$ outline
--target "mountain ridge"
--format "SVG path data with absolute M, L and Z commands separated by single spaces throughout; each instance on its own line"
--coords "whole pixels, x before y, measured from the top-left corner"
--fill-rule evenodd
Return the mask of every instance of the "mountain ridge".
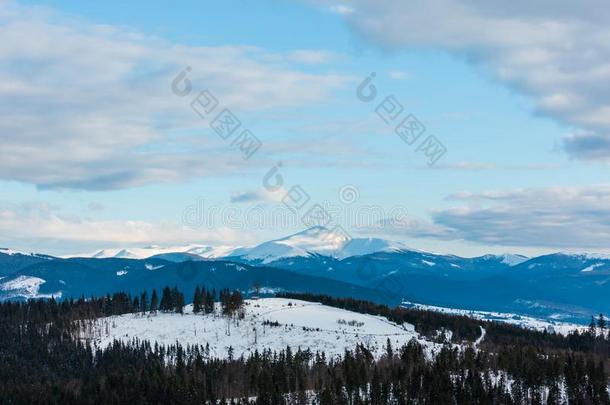
M 214 246 L 203 244 L 192 244 L 170 247 L 150 246 L 142 248 L 117 248 L 103 249 L 89 254 L 76 254 L 61 256 L 67 258 L 74 257 L 121 258 L 144 259 L 166 254 L 181 253 L 208 259 L 232 258 L 237 257 L 257 261 L 266 264 L 290 257 L 306 257 L 314 254 L 343 259 L 352 256 L 358 256 L 387 251 L 391 252 L 408 251 L 426 253 L 431 255 L 465 257 L 454 255 L 428 252 L 407 246 L 401 242 L 375 237 L 348 238 L 323 226 L 314 226 L 299 232 L 283 237 L 262 242 L 252 246 L 230 246 L 226 245 Z M 502 257 L 513 266 L 531 258 L 518 254 L 506 253 L 499 255 L 485 255 L 476 257 Z

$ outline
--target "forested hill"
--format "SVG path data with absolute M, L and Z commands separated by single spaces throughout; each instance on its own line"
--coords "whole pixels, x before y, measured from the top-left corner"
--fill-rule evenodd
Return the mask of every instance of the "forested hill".
M 379 321 L 406 328 L 412 323 L 421 337 L 396 346 L 388 338 L 381 351 L 375 354 L 363 342 L 343 351 L 340 356 L 329 356 L 315 349 L 294 347 L 255 350 L 248 355 L 235 355 L 231 349 L 225 357 L 210 356 L 210 343 L 203 339 L 197 344 L 182 344 L 179 337 L 172 345 L 138 339 L 120 340 L 103 347 L 82 339 L 83 330 L 101 320 L 108 320 L 107 328 L 122 317 L 139 317 L 149 324 L 161 327 L 156 321 L 176 317 L 205 323 L 224 320 L 225 325 L 238 325 L 248 321 L 249 311 L 265 302 L 244 301 L 238 291 L 198 289 L 186 311 L 182 304 L 190 299 L 177 289 L 168 287 L 159 292 L 147 292 L 133 297 L 123 293 L 87 300 L 0 302 L 0 390 L 2 403 L 46 403 L 69 404 L 97 403 L 264 404 L 465 404 L 610 404 L 607 373 L 610 344 L 604 324 L 585 333 L 576 332 L 567 336 L 530 331 L 511 326 L 416 310 L 383 307 L 369 302 L 304 294 L 285 296 L 283 300 L 315 300 L 326 304 L 315 306 L 317 314 L 330 311 L 324 308 L 341 307 L 344 315 L 366 313 Z M 299 319 L 293 319 L 287 325 L 277 321 L 266 325 L 280 335 Z M 437 350 L 427 350 L 432 343 Z

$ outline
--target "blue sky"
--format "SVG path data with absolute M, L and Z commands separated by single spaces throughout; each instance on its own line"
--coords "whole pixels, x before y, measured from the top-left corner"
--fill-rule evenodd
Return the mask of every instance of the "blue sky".
M 537 254 L 559 250 L 606 251 L 610 238 L 608 170 L 610 113 L 610 49 L 602 39 L 607 32 L 606 14 L 575 10 L 566 2 L 537 4 L 441 0 L 405 3 L 361 1 L 339 3 L 322 1 L 129 2 L 35 1 L 0 1 L 0 114 L 3 118 L 0 127 L 0 244 L 13 248 L 65 254 L 107 247 L 202 243 L 236 245 L 250 244 L 298 231 L 303 210 L 292 216 L 280 200 L 297 184 L 310 196 L 309 202 L 334 207 L 332 219 L 354 235 L 374 235 L 402 241 L 416 248 L 467 255 L 510 252 Z M 248 160 L 217 134 L 189 108 L 190 101 L 206 88 L 262 142 L 261 148 Z M 404 108 L 402 117 L 412 113 L 427 129 L 420 141 L 433 134 L 447 150 L 431 167 L 417 145 L 406 145 L 374 111 L 386 96 L 394 96 Z M 184 98 L 171 93 L 171 82 L 188 65 L 192 91 Z M 377 98 L 367 104 L 356 97 L 357 86 L 373 71 Z M 263 187 L 263 176 L 280 161 L 283 187 L 273 193 Z M 205 206 L 201 222 L 184 220 L 192 205 Z M 340 190 L 356 190 L 356 201 L 343 202 Z

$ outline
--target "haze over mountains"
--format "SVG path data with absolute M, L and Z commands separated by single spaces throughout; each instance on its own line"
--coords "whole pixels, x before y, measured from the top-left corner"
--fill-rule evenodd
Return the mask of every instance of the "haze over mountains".
M 302 291 L 367 299 L 388 304 L 396 304 L 405 301 L 456 308 L 507 312 L 530 315 L 551 319 L 587 322 L 592 314 L 610 313 L 610 257 L 602 254 L 571 254 L 559 253 L 530 258 L 518 255 L 487 255 L 471 258 L 426 252 L 410 248 L 400 243 L 374 238 L 349 239 L 322 227 L 315 227 L 292 235 L 250 247 L 192 245 L 165 248 L 157 247 L 108 249 L 93 253 L 87 257 L 58 258 L 41 254 L 28 254 L 6 249 L 0 251 L 0 298 L 70 297 L 100 295 L 119 290 L 137 293 L 144 289 L 161 288 L 166 285 L 177 285 L 189 295 L 196 284 L 204 284 L 211 288 L 237 288 L 252 294 L 254 285 L 259 285 L 263 294 L 271 294 L 278 291 Z

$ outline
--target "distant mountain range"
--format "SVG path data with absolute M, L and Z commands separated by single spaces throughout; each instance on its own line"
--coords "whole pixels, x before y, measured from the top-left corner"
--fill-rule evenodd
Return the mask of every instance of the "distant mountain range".
M 17 299 L 54 296 L 63 298 L 104 294 L 119 290 L 135 293 L 175 284 L 189 295 L 196 284 L 204 284 L 210 288 L 239 288 L 251 293 L 254 285 L 260 286 L 262 294 L 280 291 L 305 291 L 373 300 L 387 304 L 397 304 L 404 300 L 443 307 L 518 313 L 558 320 L 585 322 L 594 314 L 610 312 L 610 256 L 597 254 L 571 254 L 559 253 L 531 258 L 518 255 L 487 255 L 473 258 L 431 253 L 410 248 L 400 243 L 374 238 L 347 239 L 322 227 L 315 227 L 284 238 L 268 241 L 252 247 L 216 247 L 201 245 L 165 248 L 157 247 L 113 249 L 102 250 L 85 257 L 58 258 L 46 255 L 25 253 L 0 248 L 0 299 Z
M 306 257 L 314 254 L 342 258 L 384 251 L 390 251 L 411 250 L 401 243 L 377 238 L 356 238 L 349 240 L 343 235 L 331 231 L 324 227 L 317 226 L 295 234 L 279 239 L 268 241 L 252 247 L 242 247 L 198 245 L 194 244 L 190 245 L 173 247 L 164 247 L 152 246 L 141 248 L 125 248 L 105 249 L 88 255 L 72 255 L 76 257 L 111 258 L 120 258 L 143 259 L 153 257 L 168 257 L 176 259 L 193 260 L 197 257 L 205 259 L 216 258 L 239 257 L 265 264 L 289 257 Z

